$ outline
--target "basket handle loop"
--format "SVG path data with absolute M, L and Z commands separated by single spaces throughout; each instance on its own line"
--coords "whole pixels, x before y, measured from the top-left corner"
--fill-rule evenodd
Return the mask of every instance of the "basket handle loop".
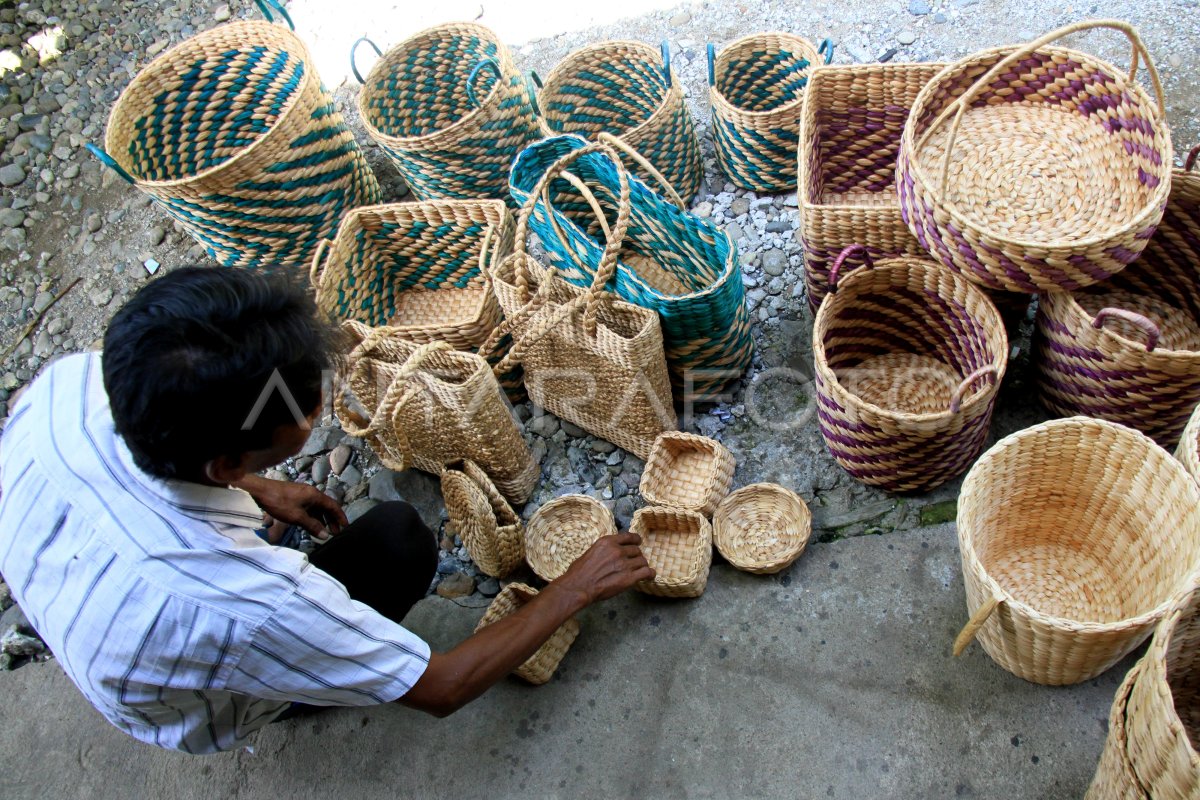
M 866 268 L 873 268 L 874 262 L 867 248 L 859 244 L 851 244 L 843 249 L 837 257 L 830 269 L 827 282 L 828 293 L 836 293 L 840 274 L 847 257 L 861 257 L 865 263 Z
M 493 367 L 493 373 L 498 377 L 506 374 L 523 361 L 527 351 L 534 345 L 580 309 L 587 306 L 591 295 L 585 293 L 577 296 L 568 302 L 561 305 L 534 326 L 525 332 L 524 336 L 514 340 L 509 351 L 502 360 Z M 524 315 L 525 309 L 521 309 L 526 322 L 537 309 L 535 308 L 528 315 Z M 544 286 L 549 287 L 552 276 L 548 276 Z M 540 309 L 544 302 L 537 304 Z M 514 324 L 514 329 L 519 324 Z
M 106 166 L 111 169 L 127 182 L 131 184 L 136 184 L 135 180 L 119 163 L 103 150 L 99 147 L 91 143 L 86 143 L 85 146 L 87 150 Z
M 942 160 L 940 181 L 941 193 L 945 195 L 949 174 L 950 161 L 957 135 L 964 115 L 970 104 L 993 80 L 1014 64 L 1041 48 L 1075 32 L 1100 28 L 1110 28 L 1125 34 L 1132 46 L 1131 64 L 1128 78 L 1131 83 L 1136 79 L 1140 61 L 1144 58 L 1154 88 L 1160 117 L 1166 119 L 1165 97 L 1159 74 L 1143 42 L 1134 27 L 1120 20 L 1084 20 L 1061 28 L 1017 48 L 980 77 L 962 94 L 946 106 L 924 133 L 918 143 L 917 150 L 922 149 L 929 138 L 953 113 L 953 119 Z
M 356 63 L 356 53 L 359 45 L 364 42 L 371 46 L 379 57 L 383 56 L 382 50 L 368 37 L 364 35 L 357 40 L 352 46 L 350 56 L 352 73 L 360 84 L 365 84 L 365 80 L 358 69 Z
M 709 87 L 716 87 L 715 72 L 716 49 L 714 43 L 708 43 L 706 48 L 707 56 L 707 76 Z
M 466 81 L 466 91 L 471 104 L 477 108 L 482 107 L 475 93 L 475 83 L 480 74 L 482 69 L 486 67 L 491 69 L 499 82 L 503 77 L 500 65 L 494 58 L 485 58 L 476 64 L 469 74 Z
M 959 413 L 964 398 L 972 386 L 981 378 L 987 375 L 992 375 L 993 383 L 1000 373 L 996 366 L 988 365 L 976 370 L 966 377 L 958 386 L 955 390 L 951 398 L 950 407 L 950 413 L 955 414 Z
M 667 88 L 672 87 L 673 79 L 671 67 L 670 45 L 668 39 L 663 39 L 660 44 L 660 51 L 662 56 L 663 68 L 663 73 Z
M 1196 145 L 1190 152 L 1185 161 L 1184 170 L 1191 172 L 1196 163 L 1199 156 L 1200 158 L 1200 145 Z
M 612 147 L 630 158 L 659 184 L 668 199 L 682 211 L 688 211 L 682 198 L 664 175 L 642 154 L 626 141 L 606 131 L 602 131 L 597 136 L 598 140 Z
M 326 259 L 328 247 L 332 244 L 331 240 L 323 237 L 316 247 L 310 267 L 310 282 L 313 288 L 319 290 L 321 285 L 324 273 L 322 266 Z
M 1102 329 L 1105 321 L 1113 317 L 1121 319 L 1139 328 L 1146 336 L 1146 352 L 1152 352 L 1158 344 L 1161 334 L 1159 326 L 1149 318 L 1141 314 L 1124 309 L 1110 307 L 1102 309 L 1096 313 L 1092 325 L 1097 330 Z
M 275 14 L 278 14 L 286 23 L 292 31 L 296 30 L 294 22 L 289 14 L 277 0 L 255 0 L 256 4 L 261 12 L 268 22 L 276 22 Z
M 526 80 L 526 89 L 531 106 L 536 116 L 541 117 L 542 115 L 538 98 L 538 91 L 544 87 L 542 80 L 536 71 L 529 70 Z
M 972 642 L 979 631 L 999 606 L 1001 599 L 993 595 L 978 608 L 956 638 L 953 647 L 953 655 L 956 657 L 960 656 L 967 646 Z
M 835 46 L 830 38 L 825 38 L 819 46 L 817 52 L 825 56 L 824 64 L 827 65 L 832 62 L 834 53 Z

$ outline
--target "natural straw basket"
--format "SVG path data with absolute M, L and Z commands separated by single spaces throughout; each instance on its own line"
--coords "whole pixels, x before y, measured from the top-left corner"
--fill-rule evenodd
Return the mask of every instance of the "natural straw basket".
M 539 508 L 527 524 L 525 540 L 526 560 L 537 575 L 547 581 L 554 580 L 566 572 L 573 562 L 587 551 L 595 541 L 604 536 L 618 533 L 612 512 L 598 501 L 585 495 L 565 495 L 549 502 Z
M 806 85 L 824 53 L 826 65 L 833 59 L 833 44 L 826 38 L 818 49 L 804 38 L 790 33 L 769 32 L 749 35 L 730 43 L 717 55 L 713 44 L 707 47 L 709 96 L 712 113 L 712 130 L 717 162 L 723 172 L 739 187 L 760 193 L 790 192 L 796 188 L 796 152 L 799 133 L 799 113 Z
M 567 652 L 579 634 L 580 625 L 574 617 L 562 624 L 535 653 L 514 671 L 517 676 L 535 685 L 541 685 L 549 681 Z M 513 582 L 504 587 L 492 602 L 475 628 L 476 632 L 514 613 L 539 593 L 536 589 L 522 583 Z
M 1139 429 L 1167 448 L 1173 448 L 1200 399 L 1200 173 L 1189 171 L 1197 153 L 1194 149 L 1186 169 L 1175 171 L 1165 217 L 1141 258 L 1107 282 L 1074 292 L 1049 292 L 1040 298 L 1034 359 L 1042 401 L 1049 410 L 1062 415 L 1080 414 L 1109 420 Z
M 512 249 L 513 219 L 501 200 L 443 200 L 362 207 L 345 216 L 331 245 L 319 248 L 313 259 L 311 276 L 319 309 L 338 321 L 353 319 L 377 327 L 386 325 L 397 335 L 415 342 L 446 341 L 459 350 L 474 350 L 484 342 L 501 319 L 500 308 L 490 287 L 490 264 L 498 263 Z
M 1147 800 L 1147 796 L 1138 783 L 1128 756 L 1126 718 L 1129 695 L 1139 672 L 1139 665 L 1135 665 L 1126 676 L 1119 687 L 1110 710 L 1108 732 L 1098 767 L 1084 800 Z
M 515 569 L 524 559 L 524 544 L 523 527 L 519 518 L 492 482 L 485 471 L 471 460 L 450 463 L 441 474 L 441 489 L 448 517 L 477 566 L 485 573 L 494 577 L 504 577 Z
M 737 569 L 757 574 L 771 574 L 779 572 L 795 561 L 805 549 L 811 533 L 811 513 L 802 498 L 784 487 L 770 483 L 759 483 L 746 486 L 729 495 L 718 507 L 713 519 L 714 544 L 723 557 Z
M 384 54 L 369 39 L 361 39 L 382 55 L 363 81 L 350 54 L 355 75 L 364 84 L 358 99 L 359 114 L 369 135 L 381 146 L 418 199 L 455 198 L 507 198 L 507 174 L 512 161 L 522 148 L 541 136 L 531 87 L 518 71 L 507 48 L 489 28 L 473 23 L 449 23 L 421 31 Z
M 647 594 L 666 597 L 697 597 L 702 594 L 707 584 L 712 558 L 712 525 L 700 513 L 680 509 L 650 506 L 638 509 L 634 514 L 629 531 L 642 537 L 641 548 L 649 565 L 657 573 L 653 579 L 639 582 L 635 587 Z
M 658 435 L 642 473 L 640 489 L 643 498 L 652 505 L 667 506 L 699 512 L 710 518 L 720 501 L 728 494 L 736 465 L 733 455 L 720 443 L 710 438 L 688 433 L 671 431 Z
M 318 76 L 304 43 L 293 34 L 267 22 L 247 21 L 220 25 L 182 43 L 150 62 L 123 91 L 111 112 L 105 138 L 106 153 L 93 145 L 87 146 L 100 160 L 153 199 L 224 267 L 307 267 L 319 242 L 333 235 L 343 214 L 351 208 L 381 201 L 381 191 L 355 139 Z
M 984 50 L 945 69 L 919 93 L 906 125 L 897 166 L 897 182 L 905 220 L 925 249 L 938 261 L 993 289 L 1030 293 L 1046 290 L 1072 290 L 1110 278 L 1139 256 L 1162 217 L 1169 187 L 1172 151 L 1159 75 L 1135 29 L 1122 21 L 1077 22 L 1025 45 Z M 1050 44 L 1074 32 L 1108 27 L 1126 34 L 1134 48 L 1129 76 L 1094 56 Z M 1156 93 L 1156 104 L 1134 79 L 1139 62 L 1145 61 Z
M 1173 596 L 1200 563 L 1200 490 L 1178 463 L 1142 433 L 1107 421 L 1077 417 L 1046 422 L 1004 438 L 974 465 L 963 484 L 958 505 L 958 533 L 970 620 L 954 644 L 957 655 L 975 638 L 1001 667 L 1034 683 L 1058 685 L 1078 683 L 1102 673 L 1140 644 L 1169 609 Z
M 842 255 L 830 270 L 830 290 L 817 313 L 813 341 L 817 379 L 819 428 L 834 459 L 857 480 L 895 492 L 927 491 L 958 475 L 975 459 L 985 442 L 997 393 L 1007 365 L 1008 343 L 1002 320 L 990 300 L 963 277 L 928 261 L 905 257 L 874 262 L 854 246 L 842 254 L 866 259 L 868 265 L 841 277 Z
M 1176 457 L 1184 466 L 1195 481 L 1200 482 L 1200 406 L 1198 406 L 1185 429 L 1176 452 Z
M 896 158 L 909 110 L 922 88 L 946 66 L 942 64 L 888 64 L 822 67 L 814 72 L 805 91 L 799 126 L 798 171 L 798 199 L 808 302 L 814 313 L 827 292 L 829 266 L 848 245 L 859 243 L 872 258 L 902 256 L 927 257 L 923 248 L 904 223 L 895 186 Z M 852 268 L 863 265 L 861 259 L 849 259 L 846 264 Z
M 574 133 L 595 141 L 601 132 L 616 136 L 645 157 L 685 199 L 691 199 L 699 189 L 704 175 L 698 141 L 680 83 L 671 68 L 668 43 L 663 42 L 660 51 L 648 44 L 632 41 L 610 41 L 589 45 L 570 54 L 549 73 L 538 94 L 546 135 Z M 631 160 L 626 166 L 647 181 L 655 177 L 639 163 Z

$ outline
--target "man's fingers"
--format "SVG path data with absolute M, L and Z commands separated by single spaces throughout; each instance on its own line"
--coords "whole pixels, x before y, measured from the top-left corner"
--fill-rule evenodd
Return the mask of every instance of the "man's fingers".
M 305 514 L 295 522 L 307 531 L 311 535 L 319 539 L 323 540 L 328 538 L 329 532 L 321 521 L 308 514 Z
M 640 535 L 632 533 L 626 532 L 612 535 L 612 538 L 615 543 L 622 546 L 629 545 L 639 545 L 642 540 Z
M 653 579 L 656 575 L 656 571 L 647 565 L 634 571 L 630 578 L 634 582 L 639 582 Z
M 318 491 L 313 503 L 320 508 L 327 520 L 331 533 L 335 533 L 340 532 L 341 528 L 348 524 L 348 520 L 341 506 L 332 498 L 322 492 Z

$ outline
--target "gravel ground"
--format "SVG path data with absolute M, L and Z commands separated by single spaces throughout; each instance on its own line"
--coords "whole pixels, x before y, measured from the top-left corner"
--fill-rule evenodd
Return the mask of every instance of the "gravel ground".
M 740 245 L 757 346 L 754 367 L 726 400 L 686 419 L 684 427 L 723 440 L 739 459 L 736 484 L 772 479 L 796 489 L 813 507 L 815 536 L 827 539 L 916 528 L 952 519 L 958 481 L 925 496 L 898 498 L 856 484 L 832 463 L 811 420 L 811 318 L 804 298 L 795 196 L 757 197 L 727 184 L 712 159 L 703 57 L 705 42 L 723 43 L 756 30 L 789 30 L 839 43 L 834 62 L 951 60 L 983 48 L 1030 38 L 1071 21 L 1096 16 L 1124 18 L 1138 27 L 1161 72 L 1178 155 L 1200 140 L 1197 0 L 1064 4 L 1043 0 L 895 0 L 885 3 L 819 0 L 804 4 L 743 0 L 684 4 L 609 25 L 528 42 L 512 41 L 519 65 L 545 74 L 563 56 L 583 44 L 610 38 L 671 41 L 674 62 L 698 124 L 708 177 L 693 210 L 725 227 Z M 88 156 L 82 145 L 102 141 L 106 118 L 121 88 L 159 51 L 228 18 L 257 15 L 249 1 L 179 0 L 166 9 L 150 0 L 44 1 L 0 7 L 0 237 L 0 352 L 5 352 L 62 291 L 79 280 L 0 364 L 0 412 L 52 358 L 96 346 L 107 320 L 160 263 L 163 270 L 204 261 L 204 252 L 142 196 Z M 346 503 L 353 517 L 380 501 L 402 497 L 416 504 L 428 522 L 441 526 L 438 592 L 471 604 L 485 604 L 500 584 L 479 574 L 445 522 L 437 481 L 429 475 L 386 471 L 363 443 L 344 435 L 329 418 L 300 456 L 279 467 L 276 476 L 312 482 Z M 586 491 L 609 505 L 624 524 L 637 506 L 641 461 L 524 405 L 516 409 L 534 453 L 542 457 L 544 479 L 523 514 L 565 491 Z M 1015 338 L 1015 358 L 1001 394 L 993 435 L 1002 435 L 1043 417 L 1027 388 L 1028 317 Z M 45 654 L 0 581 L 0 666 Z M 352 107 L 357 87 L 344 83 L 335 91 L 391 200 L 404 199 L 404 185 L 363 132 Z M 1120 64 L 1128 63 L 1128 45 L 1116 33 L 1075 35 L 1068 42 Z M 321 41 L 325 0 L 295 0 L 289 6 L 306 40 Z M 484 7 L 480 22 L 529 11 L 524 4 L 511 3 L 491 13 Z

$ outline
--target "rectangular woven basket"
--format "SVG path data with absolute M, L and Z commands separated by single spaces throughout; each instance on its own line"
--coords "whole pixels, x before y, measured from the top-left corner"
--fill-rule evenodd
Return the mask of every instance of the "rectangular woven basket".
M 579 633 L 580 625 L 576 619 L 571 618 L 558 628 L 540 648 L 514 671 L 516 675 L 532 684 L 540 685 L 549 681 Z M 476 632 L 514 613 L 537 594 L 538 590 L 521 583 L 510 583 L 502 589 L 492 602 L 475 628 Z
M 707 517 L 711 517 L 720 501 L 728 494 L 736 464 L 734 457 L 722 444 L 706 437 L 684 432 L 663 432 L 655 441 L 641 478 L 640 489 L 643 498 L 652 505 L 680 508 L 701 513 Z
M 649 564 L 657 573 L 652 580 L 639 582 L 636 588 L 647 594 L 668 597 L 699 597 L 706 587 L 712 558 L 712 526 L 700 513 L 681 509 L 649 506 L 636 510 L 629 531 L 642 537 L 641 548 Z

